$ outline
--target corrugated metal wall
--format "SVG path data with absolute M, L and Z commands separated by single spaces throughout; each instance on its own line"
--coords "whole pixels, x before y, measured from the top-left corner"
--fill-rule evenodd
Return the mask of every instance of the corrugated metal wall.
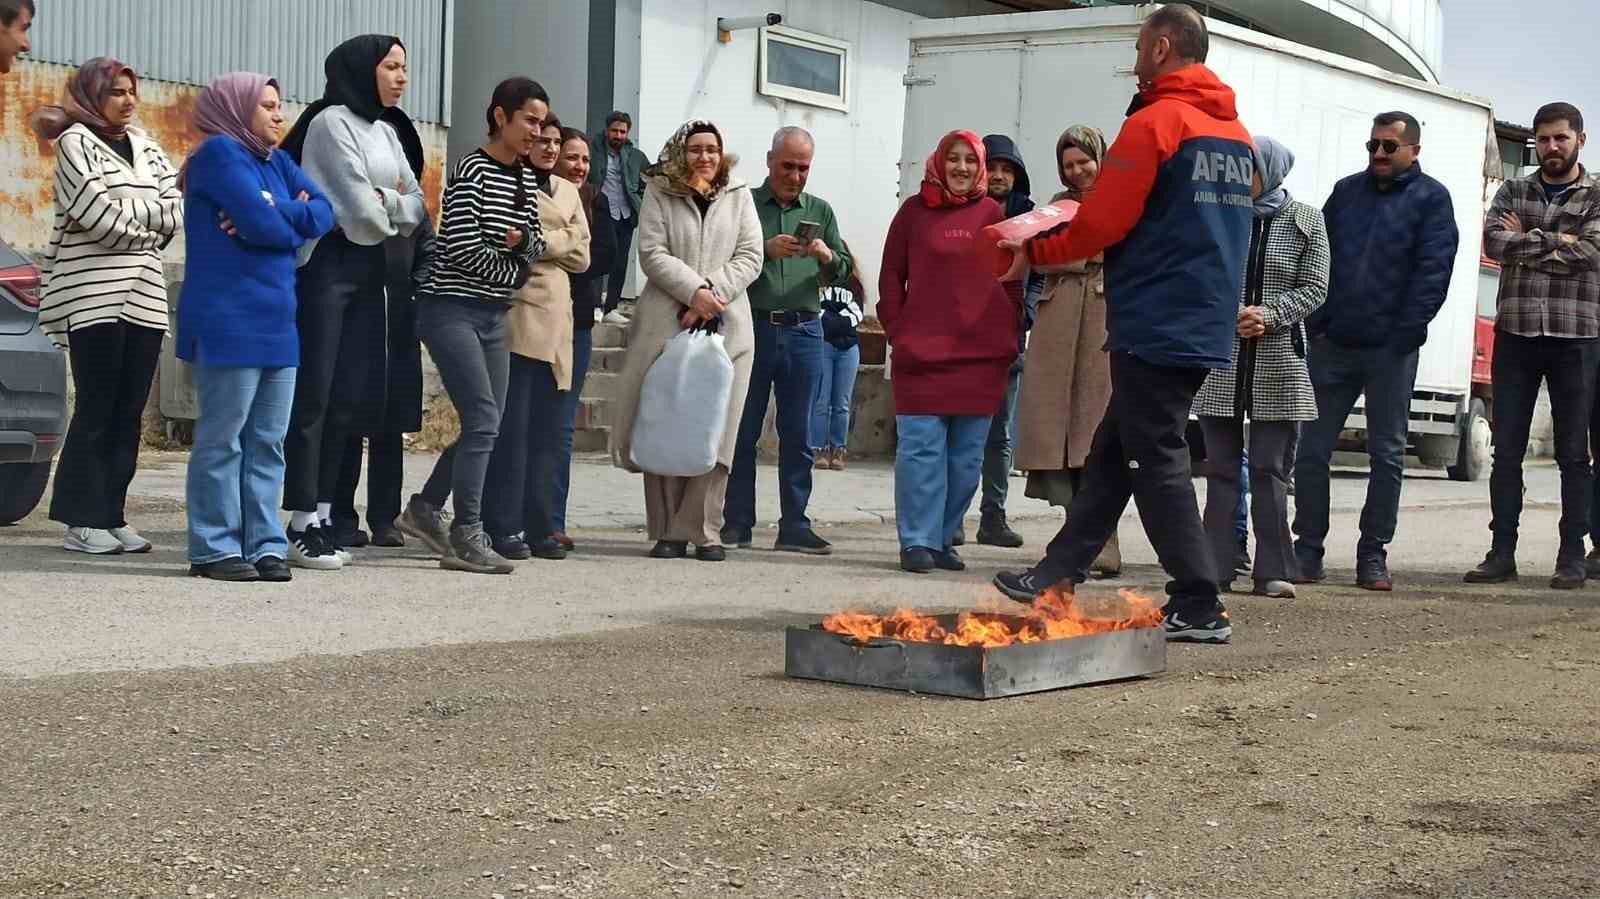
M 246 70 L 266 72 L 279 78 L 287 99 L 306 103 L 320 96 L 324 86 L 323 61 L 327 52 L 344 39 L 362 33 L 397 34 L 406 43 L 411 80 L 403 106 L 418 121 L 449 123 L 449 34 L 452 0 L 89 0 L 47 0 L 32 31 L 35 60 L 73 65 L 98 55 L 114 55 L 131 65 L 145 78 L 201 85 L 228 71 Z

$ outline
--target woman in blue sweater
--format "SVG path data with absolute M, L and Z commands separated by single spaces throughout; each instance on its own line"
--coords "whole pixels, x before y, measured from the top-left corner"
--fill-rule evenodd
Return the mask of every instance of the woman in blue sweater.
M 304 243 L 328 233 L 335 223 L 331 204 L 285 153 L 275 149 L 284 127 L 277 81 L 259 73 L 233 73 L 214 80 L 198 97 L 194 124 L 207 138 L 186 161 L 178 183 L 184 194 L 188 266 L 179 305 L 177 355 L 192 364 L 199 397 L 199 412 L 187 480 L 190 574 L 225 581 L 289 581 L 288 544 L 275 508 L 284 480 L 284 441 L 290 415 L 300 349 L 296 321 L 296 253 Z

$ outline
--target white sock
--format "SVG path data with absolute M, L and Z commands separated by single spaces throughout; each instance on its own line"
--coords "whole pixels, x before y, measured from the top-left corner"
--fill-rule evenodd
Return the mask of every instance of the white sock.
M 314 512 L 305 512 L 295 511 L 291 512 L 290 529 L 300 532 L 303 532 L 318 521 Z
M 318 519 L 323 526 L 331 526 L 331 502 L 319 502 L 317 505 L 316 514 Z

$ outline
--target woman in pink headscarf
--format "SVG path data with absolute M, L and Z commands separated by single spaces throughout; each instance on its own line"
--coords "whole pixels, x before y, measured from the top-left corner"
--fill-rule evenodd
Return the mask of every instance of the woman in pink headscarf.
M 897 429 L 895 492 L 902 569 L 915 573 L 965 568 L 952 543 L 978 487 L 985 443 L 993 416 L 999 411 L 1018 342 L 1022 309 L 999 284 L 980 250 L 982 228 L 1003 220 L 1002 208 L 988 196 L 984 145 L 975 133 L 956 130 L 945 136 L 928 160 L 920 192 L 906 200 L 889 226 L 880 277 L 877 313 L 892 349 L 892 377 Z
M 300 354 L 296 317 L 296 254 L 302 245 L 329 232 L 335 223 L 331 204 L 278 145 L 284 125 L 278 82 L 260 73 L 234 73 L 217 78 L 200 94 L 195 111 L 195 127 L 208 137 L 186 161 L 182 172 L 188 264 L 179 309 L 177 355 L 192 364 L 200 403 L 187 479 L 190 571 L 192 575 L 227 581 L 290 581 L 287 537 L 275 510 L 284 479 L 284 447 Z

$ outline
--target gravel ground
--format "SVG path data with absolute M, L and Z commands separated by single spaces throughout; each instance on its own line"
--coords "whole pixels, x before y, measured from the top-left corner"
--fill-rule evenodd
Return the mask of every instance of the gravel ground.
M 973 547 L 966 576 L 916 579 L 891 571 L 893 528 L 861 524 L 832 532 L 847 552 L 837 560 L 791 560 L 750 552 L 723 566 L 637 560 L 639 537 L 624 531 L 589 536 L 604 554 L 501 579 L 450 578 L 403 554 L 381 558 L 361 580 L 300 578 L 288 593 L 224 592 L 153 570 L 130 578 L 69 572 L 45 549 L 57 532 L 36 518 L 6 535 L 5 582 L 31 614 L 0 628 L 0 653 L 25 646 L 31 676 L 0 681 L 0 897 L 594 896 L 611 897 L 1550 896 L 1595 896 L 1600 873 L 1600 589 L 1561 594 L 1543 588 L 1556 514 L 1543 505 L 1528 512 L 1529 577 L 1508 589 L 1464 587 L 1458 572 L 1478 554 L 1483 511 L 1451 506 L 1407 510 L 1400 592 L 1384 597 L 1330 584 L 1290 601 L 1234 597 L 1238 633 L 1232 647 L 1172 646 L 1168 672 L 1154 678 L 980 703 L 783 679 L 782 627 L 815 621 L 817 610 L 906 598 L 928 607 L 951 607 L 983 594 L 986 575 L 1017 555 Z M 170 635 L 134 630 L 139 671 L 117 671 L 78 650 L 79 633 L 113 625 L 127 596 L 168 618 Z M 197 641 L 298 630 L 264 655 L 228 645 L 245 664 L 155 668 Z M 508 622 L 501 635 L 445 640 L 476 599 Z M 1141 540 L 1130 540 L 1130 583 L 1150 589 L 1162 580 Z M 387 602 L 411 639 L 340 642 L 383 619 Z M 74 578 L 88 594 L 39 597 L 39 585 Z M 181 514 L 151 507 L 154 532 L 177 534 Z M 69 665 L 39 655 L 46 627 Z M 1044 519 L 1022 527 L 1036 547 L 1051 531 Z M 59 602 L 63 619 L 46 626 L 37 612 Z

